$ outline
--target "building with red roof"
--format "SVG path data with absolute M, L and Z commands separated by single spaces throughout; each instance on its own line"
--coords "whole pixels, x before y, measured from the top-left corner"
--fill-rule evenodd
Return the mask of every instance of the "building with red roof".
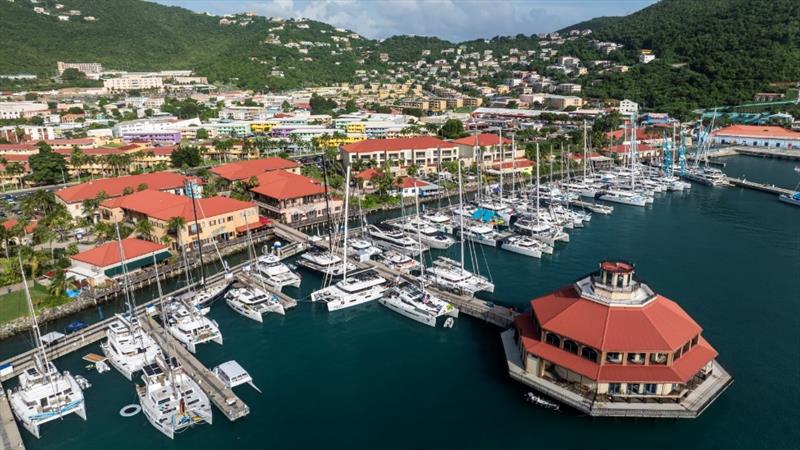
M 402 197 L 415 197 L 418 195 L 421 197 L 435 195 L 441 192 L 440 186 L 426 181 L 411 177 L 403 177 L 398 180 L 397 186 Z
M 38 224 L 38 220 L 30 220 L 23 230 L 24 234 L 20 236 L 15 236 L 9 240 L 13 242 L 17 245 L 30 245 L 32 242 L 32 238 L 31 234 L 36 230 Z M 15 218 L 11 218 L 2 222 L 2 226 L 8 231 L 12 231 L 15 226 L 19 224 L 19 220 Z
M 154 172 L 144 174 L 110 178 L 97 179 L 61 189 L 55 193 L 56 199 L 67 207 L 72 216 L 76 218 L 83 216 L 82 205 L 83 201 L 96 199 L 102 193 L 107 198 L 113 198 L 121 196 L 128 190 L 133 191 L 148 189 L 162 191 L 182 195 L 184 184 L 188 178 L 176 172 Z
M 498 175 L 501 173 L 505 174 L 520 173 L 524 173 L 530 175 L 535 165 L 534 162 L 526 158 L 513 159 L 515 160 L 498 161 L 493 163 L 486 169 L 486 173 L 494 175 Z
M 625 165 L 629 163 L 631 149 L 629 141 L 621 144 L 608 146 L 600 150 L 605 155 L 615 160 L 618 164 Z M 662 148 L 645 144 L 639 144 L 636 146 L 637 160 L 650 161 L 660 158 Z
M 531 301 L 531 313 L 517 316 L 512 330 L 503 334 L 510 374 L 514 378 L 544 393 L 591 415 L 628 415 L 658 417 L 696 417 L 732 382 L 732 378 L 716 360 L 717 352 L 702 336 L 702 328 L 675 302 L 654 292 L 649 286 L 636 279 L 634 265 L 625 262 L 603 261 L 597 271 L 569 285 Z
M 342 160 L 347 168 L 356 160 L 374 160 L 377 167 L 389 162 L 393 174 L 405 174 L 405 169 L 413 164 L 417 166 L 421 171 L 433 171 L 443 163 L 458 160 L 459 156 L 457 145 L 432 136 L 417 136 L 385 139 L 370 139 L 354 143 L 342 145 L 340 148 Z
M 361 181 L 360 186 L 363 190 L 370 192 L 375 189 L 375 183 L 373 183 L 373 179 L 381 174 L 381 171 L 376 168 L 372 167 L 363 170 L 355 175 L 356 179 Z
M 477 162 L 479 159 L 478 155 L 482 156 L 484 162 L 484 166 L 491 166 L 495 163 L 502 161 L 509 161 L 524 157 L 524 148 L 517 149 L 513 144 L 512 140 L 504 137 L 501 142 L 500 135 L 490 133 L 475 134 L 451 141 L 458 146 L 460 158 L 470 164 Z
M 293 161 L 287 159 L 276 157 L 268 157 L 259 159 L 239 161 L 215 167 L 210 170 L 214 174 L 228 181 L 238 181 L 247 180 L 252 177 L 256 177 L 264 173 L 272 171 L 281 170 L 294 173 L 299 175 L 300 169 L 300 165 Z
M 257 206 L 253 203 L 220 196 L 196 199 L 194 201 L 188 197 L 149 189 L 106 200 L 100 203 L 100 220 L 109 223 L 126 221 L 134 224 L 143 220 L 149 221 L 153 229 L 146 238 L 155 242 L 163 242 L 165 235 L 169 237 L 171 248 L 175 249 L 188 246 L 195 246 L 198 238 L 195 226 L 195 213 L 199 230 L 199 238 L 205 246 L 213 241 L 225 241 L 234 238 L 248 229 L 262 228 L 268 224 L 259 218 Z M 185 223 L 179 229 L 170 227 L 170 223 L 176 218 L 180 218 Z
M 324 185 L 317 180 L 284 170 L 276 170 L 257 175 L 258 185 L 250 189 L 254 196 L 255 201 L 267 217 L 276 219 L 288 224 L 295 224 L 325 216 L 327 216 L 328 206 L 331 214 L 337 214 L 341 212 L 343 204 L 340 199 L 330 198 L 326 201 L 326 190 Z
M 145 240 L 130 238 L 121 240 L 122 254 L 120 254 L 120 244 L 116 241 L 111 241 L 89 250 L 77 254 L 70 257 L 72 264 L 67 272 L 67 276 L 81 282 L 85 281 L 95 286 L 103 283 L 122 274 L 124 269 L 129 273 L 169 258 L 170 254 L 167 248 L 163 245 Z
M 712 132 L 712 141 L 717 144 L 724 145 L 742 145 L 749 146 L 800 150 L 800 132 L 791 130 L 777 126 L 751 125 L 732 125 Z

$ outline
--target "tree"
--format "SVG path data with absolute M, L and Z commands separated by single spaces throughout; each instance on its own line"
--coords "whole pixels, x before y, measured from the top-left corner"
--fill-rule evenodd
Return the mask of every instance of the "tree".
M 209 134 L 207 130 L 204 128 L 199 128 L 196 132 L 196 139 L 199 140 L 204 140 L 209 138 Z
M 192 167 L 196 167 L 202 164 L 202 153 L 200 147 L 196 146 L 186 146 L 182 145 L 175 149 L 170 156 L 172 166 L 176 168 L 181 168 L 185 166 Z
M 356 104 L 354 100 L 350 99 L 346 102 L 345 107 L 345 113 L 352 113 L 357 111 L 358 109 Z
M 75 81 L 87 79 L 84 73 L 74 68 L 69 68 L 64 70 L 60 76 L 62 80 L 67 81 Z
M 143 191 L 148 189 L 149 187 L 147 183 L 141 183 L 136 187 L 137 192 Z
M 48 292 L 51 296 L 56 297 L 63 297 L 66 293 L 69 286 L 69 282 L 66 277 L 65 271 L 62 269 L 57 269 L 50 280 L 50 284 L 48 288 Z
M 48 243 L 51 256 L 51 263 L 55 265 L 54 249 L 52 243 L 56 237 L 56 233 L 46 224 L 42 222 L 39 222 L 33 232 L 33 239 L 35 244 L 41 244 Z
M 151 232 L 152 234 L 153 227 L 152 223 L 146 219 L 142 219 L 135 223 L 134 231 L 138 237 L 143 237 L 149 239 Z
M 41 184 L 56 184 L 63 179 L 66 168 L 65 158 L 60 154 L 53 152 L 51 147 L 43 142 L 39 142 L 39 153 L 29 156 L 29 163 L 32 173 L 29 178 L 36 183 Z
M 412 177 L 416 177 L 416 176 L 419 172 L 419 167 L 415 164 L 411 164 L 407 169 L 407 174 Z
M 316 94 L 312 94 L 309 102 L 312 115 L 320 115 L 324 114 L 333 115 L 333 111 L 338 105 L 334 100 L 323 97 Z
M 176 235 L 175 240 L 176 239 L 179 250 L 183 253 L 183 244 L 181 239 L 183 230 L 187 223 L 186 219 L 180 216 L 174 216 L 169 219 L 167 223 L 167 229 L 170 233 Z
M 5 173 L 17 179 L 20 188 L 22 188 L 22 177 L 18 176 L 25 173 L 24 166 L 20 163 L 15 161 L 8 163 L 5 167 Z
M 464 129 L 463 124 L 460 120 L 456 119 L 448 119 L 443 125 L 439 131 L 439 135 L 447 139 L 456 139 L 464 136 Z

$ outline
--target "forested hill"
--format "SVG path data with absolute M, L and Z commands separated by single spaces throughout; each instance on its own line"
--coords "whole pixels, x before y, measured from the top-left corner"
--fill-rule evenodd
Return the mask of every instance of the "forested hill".
M 800 81 L 800 0 L 663 0 L 626 17 L 604 17 L 577 24 L 566 29 L 593 29 L 593 38 L 621 43 L 626 46 L 628 58 L 631 63 L 640 49 L 652 49 L 659 59 L 649 64 L 636 67 L 626 74 L 610 76 L 588 92 L 599 96 L 612 97 L 626 96 L 651 106 L 658 105 L 672 109 L 684 109 L 698 106 L 727 105 L 752 99 L 753 92 L 767 89 L 769 82 Z

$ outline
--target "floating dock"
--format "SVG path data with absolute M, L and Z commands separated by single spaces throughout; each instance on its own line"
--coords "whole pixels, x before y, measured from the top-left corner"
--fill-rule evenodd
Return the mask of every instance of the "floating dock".
M 25 447 L 13 414 L 4 388 L 0 385 L 0 420 L 3 424 L 0 424 L 0 447 L 4 450 L 24 450 Z
M 163 349 L 169 348 L 175 352 L 174 356 L 180 362 L 183 369 L 199 386 L 208 397 L 215 405 L 231 422 L 250 414 L 249 407 L 229 388 L 224 385 L 219 379 L 182 345 L 178 342 L 161 326 L 149 316 L 141 322 L 143 328 L 156 342 Z
M 774 185 L 755 182 L 743 179 L 732 178 L 728 177 L 728 182 L 733 185 L 736 186 L 773 194 L 778 195 L 784 194 L 791 195 L 795 192 L 790 189 L 779 187 Z

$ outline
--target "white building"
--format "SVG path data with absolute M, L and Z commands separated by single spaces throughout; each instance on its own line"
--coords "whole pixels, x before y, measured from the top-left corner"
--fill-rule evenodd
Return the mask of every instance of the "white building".
M 633 115 L 638 113 L 638 107 L 639 107 L 638 103 L 632 101 L 627 99 L 623 99 L 620 103 L 618 110 L 620 114 L 626 117 Z
M 101 63 L 66 63 L 58 60 L 57 64 L 57 68 L 59 75 L 63 74 L 64 70 L 69 69 L 75 69 L 85 74 L 87 78 L 94 79 L 98 79 L 103 70 Z
M 653 53 L 648 50 L 642 50 L 638 57 L 639 63 L 646 64 L 656 59 L 656 57 Z
M 6 120 L 11 119 L 30 118 L 38 116 L 43 117 L 49 115 L 49 109 L 47 103 L 24 101 L 26 102 L 0 102 L 0 119 Z
M 113 128 L 113 135 L 120 138 L 123 134 L 146 132 L 154 132 L 170 130 L 179 130 L 188 127 L 197 127 L 199 128 L 203 126 L 199 118 L 195 118 L 183 120 L 178 120 L 177 118 L 170 116 L 171 117 L 141 119 L 117 123 Z
M 112 78 L 104 80 L 104 87 L 111 91 L 147 90 L 152 89 L 163 90 L 163 79 L 158 76 L 153 76 L 149 74 L 144 75 L 130 74 L 117 78 Z

